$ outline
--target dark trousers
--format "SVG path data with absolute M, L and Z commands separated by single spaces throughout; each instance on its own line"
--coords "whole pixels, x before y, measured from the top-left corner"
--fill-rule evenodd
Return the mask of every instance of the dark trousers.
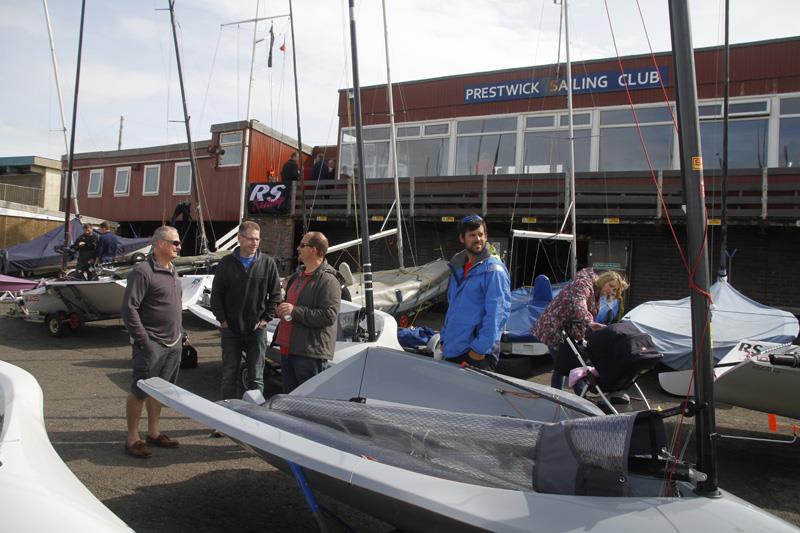
M 286 395 L 303 383 L 321 372 L 324 368 L 324 360 L 317 358 L 295 355 L 281 355 L 281 368 L 283 391 Z
M 259 328 L 247 334 L 240 334 L 227 329 L 221 329 L 222 365 L 221 394 L 223 399 L 241 398 L 238 381 L 241 359 L 244 351 L 247 370 L 247 390 L 257 389 L 263 392 L 263 373 L 267 346 L 266 329 Z

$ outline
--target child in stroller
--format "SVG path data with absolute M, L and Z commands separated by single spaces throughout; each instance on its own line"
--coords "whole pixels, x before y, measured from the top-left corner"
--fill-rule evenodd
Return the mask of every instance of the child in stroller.
M 650 335 L 640 332 L 631 322 L 619 322 L 594 331 L 587 337 L 585 345 L 579 347 L 572 339 L 567 336 L 567 341 L 555 356 L 555 369 L 567 375 L 575 368 L 581 368 L 580 377 L 575 384 L 576 393 L 583 396 L 590 391 L 600 395 L 601 400 L 610 411 L 617 412 L 605 394 L 620 392 L 635 387 L 649 409 L 649 403 L 636 382 L 639 376 L 655 367 L 664 355 L 655 350 Z M 590 364 L 596 370 L 596 374 L 588 371 Z

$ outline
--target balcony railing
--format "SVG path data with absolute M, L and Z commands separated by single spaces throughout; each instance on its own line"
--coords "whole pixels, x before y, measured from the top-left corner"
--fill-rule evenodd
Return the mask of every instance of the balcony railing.
M 399 179 L 400 194 L 404 216 L 432 220 L 477 213 L 489 218 L 521 221 L 525 216 L 530 222 L 563 218 L 565 202 L 565 174 L 513 174 L 507 175 L 404 178 Z M 684 220 L 682 182 L 679 171 L 663 171 L 653 176 L 645 172 L 581 173 L 576 176 L 576 211 L 578 219 L 584 222 L 629 223 L 656 222 L 666 219 L 666 212 L 673 221 Z M 765 169 L 752 171 L 738 170 L 729 172 L 727 191 L 729 221 L 735 224 L 766 223 L 776 225 L 796 225 L 800 219 L 800 171 L 793 169 Z M 297 187 L 293 215 L 301 216 L 301 192 L 305 194 L 310 216 L 337 219 L 353 216 L 357 208 L 357 183 L 347 180 L 307 182 L 304 192 Z M 377 219 L 387 215 L 394 200 L 394 187 L 392 179 L 372 179 L 367 181 L 368 215 Z M 708 216 L 712 223 L 721 216 L 721 179 L 718 172 L 706 171 L 704 178 Z M 657 193 L 659 188 L 663 199 L 663 205 Z
M 34 206 L 43 207 L 43 192 L 41 188 L 27 187 L 4 183 L 0 183 L 0 201 L 4 201 Z

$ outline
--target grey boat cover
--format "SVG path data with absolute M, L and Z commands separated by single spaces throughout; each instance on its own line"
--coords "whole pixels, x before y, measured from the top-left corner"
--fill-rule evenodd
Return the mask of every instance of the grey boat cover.
M 632 494 L 628 482 L 628 460 L 636 418 L 649 417 L 649 413 L 628 413 L 611 416 L 593 416 L 554 423 L 544 423 L 526 419 L 458 412 L 382 402 L 374 403 L 279 395 L 261 406 L 239 400 L 220 403 L 235 411 L 278 428 L 342 451 L 407 470 L 460 482 L 507 489 L 553 493 L 603 496 Z
M 59 251 L 64 243 L 64 226 L 62 225 L 29 241 L 4 249 L 0 251 L 0 273 L 23 272 L 52 267 L 53 270 L 57 270 L 61 264 L 62 255 Z M 150 243 L 151 238 L 125 238 L 115 235 L 117 243 L 117 255 L 124 255 L 146 246 Z M 70 245 L 83 233 L 83 225 L 79 218 L 74 218 L 70 223 Z
M 714 360 L 718 361 L 740 341 L 744 339 L 782 343 L 792 342 L 798 335 L 798 320 L 790 313 L 755 302 L 734 289 L 726 280 L 721 279 L 711 286 L 712 302 L 712 339 Z M 664 355 L 661 362 L 676 370 L 683 370 L 692 368 L 692 349 L 690 301 L 689 297 L 679 300 L 667 300 L 646 302 L 633 309 L 622 318 L 631 322 L 641 331 L 650 335 L 657 350 Z

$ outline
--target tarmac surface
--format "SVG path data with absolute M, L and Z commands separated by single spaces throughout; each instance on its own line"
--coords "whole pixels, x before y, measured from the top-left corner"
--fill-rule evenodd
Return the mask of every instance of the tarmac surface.
M 146 461 L 124 455 L 125 428 L 124 403 L 130 384 L 130 345 L 120 320 L 110 320 L 86 325 L 76 334 L 68 332 L 60 339 L 49 336 L 43 324 L 0 317 L 0 358 L 33 373 L 44 391 L 46 427 L 52 444 L 67 465 L 94 494 L 133 529 L 140 532 L 311 531 L 319 529 L 294 480 L 226 438 L 211 438 L 210 429 L 167 408 L 163 412 L 162 430 L 181 442 L 179 449 L 153 449 L 154 456 Z M 800 527 L 800 442 L 790 445 L 725 439 L 718 441 L 720 487 Z M 178 385 L 211 400 L 218 400 L 221 360 L 218 333 L 187 314 L 183 322 L 200 357 L 199 368 L 181 371 Z M 779 433 L 769 433 L 767 414 L 719 405 L 717 411 L 717 429 L 720 434 L 773 439 L 790 437 L 789 424 L 800 422 L 779 418 Z M 393 531 L 392 527 L 321 494 L 320 502 L 357 531 Z M 681 400 L 661 392 L 654 372 L 639 380 L 652 404 L 670 408 Z M 550 366 L 545 357 L 535 363 L 533 381 L 549 384 Z M 280 392 L 277 381 L 267 385 L 267 394 Z M 694 455 L 694 442 L 687 445 L 687 460 Z M 4 316 L 8 305 L 0 305 L 0 312 Z M 634 407 L 643 408 L 643 403 L 634 401 Z

